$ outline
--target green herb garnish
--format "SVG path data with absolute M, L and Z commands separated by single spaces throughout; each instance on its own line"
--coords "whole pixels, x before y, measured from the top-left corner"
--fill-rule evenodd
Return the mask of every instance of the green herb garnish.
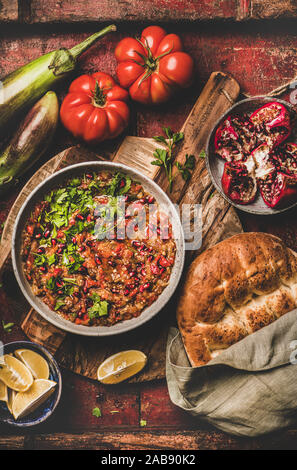
M 132 182 L 130 177 L 119 172 L 114 175 L 112 180 L 107 189 L 107 194 L 114 196 L 122 195 L 129 191 Z
M 4 331 L 8 333 L 10 333 L 11 332 L 13 327 L 14 327 L 14 323 L 8 323 L 4 324 L 6 323 L 2 320 L 2 326 Z
M 60 309 L 61 307 L 65 305 L 65 303 L 62 299 L 58 299 L 56 302 L 54 310 L 56 311 Z
M 92 415 L 98 418 L 102 416 L 101 413 L 101 412 L 100 408 L 96 407 L 95 407 L 92 412 Z
M 142 427 L 147 426 L 147 421 L 142 419 L 140 421 L 140 426 Z
M 98 294 L 94 293 L 90 296 L 93 301 L 93 306 L 88 309 L 88 315 L 90 319 L 92 319 L 107 315 L 108 315 L 108 311 L 109 305 L 107 301 L 101 301 L 100 297 Z
M 191 170 L 193 170 L 195 166 L 195 159 L 194 155 L 190 155 L 186 154 L 186 160 L 184 164 L 179 164 L 181 163 L 177 162 L 175 164 L 179 171 L 182 177 L 185 181 L 189 181 L 189 180 L 191 177 Z
M 184 134 L 181 132 L 174 133 L 169 127 L 164 127 L 163 130 L 166 137 L 162 136 L 156 136 L 152 138 L 157 142 L 161 142 L 168 148 L 166 149 L 157 148 L 152 155 L 156 158 L 150 164 L 158 166 L 164 168 L 167 178 L 169 182 L 169 189 L 170 193 L 172 190 L 173 176 L 172 178 L 173 155 L 173 150 L 177 143 L 184 139 Z

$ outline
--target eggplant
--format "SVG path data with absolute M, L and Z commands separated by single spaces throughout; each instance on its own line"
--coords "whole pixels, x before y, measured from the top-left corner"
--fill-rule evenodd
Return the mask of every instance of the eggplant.
M 81 43 L 68 50 L 64 48 L 48 53 L 20 68 L 10 74 L 0 82 L 0 135 L 3 135 L 4 130 L 11 124 L 20 113 L 27 110 L 42 96 L 48 91 L 54 88 L 57 83 L 66 77 L 75 69 L 78 57 L 85 51 L 96 41 L 108 33 L 116 30 L 116 25 L 110 25 L 86 39 Z
M 54 136 L 58 121 L 59 107 L 57 96 L 54 91 L 48 91 L 34 106 L 25 117 L 16 133 L 8 145 L 0 155 L 0 192 L 2 192 L 18 182 L 18 178 L 36 162 L 48 148 Z

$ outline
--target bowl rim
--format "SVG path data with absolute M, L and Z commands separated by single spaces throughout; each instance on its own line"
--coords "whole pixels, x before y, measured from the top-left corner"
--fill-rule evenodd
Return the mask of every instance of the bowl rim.
M 19 348 L 19 346 L 26 347 L 30 347 L 38 350 L 42 352 L 52 364 L 58 377 L 56 396 L 52 409 L 50 410 L 44 415 L 36 420 L 37 422 L 32 421 L 27 423 L 18 422 L 12 417 L 14 419 L 3 421 L 0 419 L 4 424 L 11 426 L 20 428 L 37 426 L 42 423 L 48 419 L 52 416 L 60 401 L 62 392 L 62 377 L 60 368 L 57 362 L 51 353 L 44 346 L 34 342 L 30 341 L 21 340 L 17 340 L 4 344 L 3 343 L 4 355 L 5 353 L 5 348 L 15 346 L 15 349 Z
M 91 160 L 70 165 L 54 173 L 38 184 L 28 196 L 22 205 L 15 220 L 12 238 L 12 264 L 14 273 L 19 286 L 26 299 L 33 308 L 45 319 L 58 328 L 70 333 L 83 336 L 96 337 L 102 337 L 113 336 L 126 333 L 139 327 L 149 321 L 161 311 L 169 301 L 176 289 L 178 285 L 183 272 L 185 257 L 185 248 L 184 233 L 178 212 L 175 206 L 168 196 L 157 183 L 147 176 L 142 174 L 137 170 L 125 164 L 105 160 L 103 161 Z M 63 175 L 79 168 L 90 168 L 90 166 L 103 167 L 107 167 L 111 170 L 117 170 L 126 173 L 135 175 L 135 178 L 139 178 L 140 182 L 152 186 L 156 193 L 161 195 L 169 206 L 177 223 L 181 246 L 179 252 L 179 264 L 174 280 L 171 276 L 171 282 L 167 285 L 158 298 L 152 305 L 143 310 L 139 316 L 130 320 L 126 320 L 122 322 L 123 327 L 116 330 L 112 331 L 113 326 L 109 327 L 96 326 L 92 327 L 77 325 L 61 317 L 57 313 L 55 318 L 49 318 L 47 313 L 32 300 L 22 279 L 18 268 L 16 248 L 17 245 L 16 240 L 20 222 L 23 214 L 30 202 L 43 188 L 49 182 L 58 179 Z M 156 311 L 153 308 L 147 316 L 143 315 L 144 312 L 154 306 L 158 301 L 158 307 Z M 129 325 L 128 322 L 135 320 L 134 324 Z M 99 330 L 106 327 L 106 330 L 101 331 Z M 170 287 L 170 291 L 166 290 Z M 166 291 L 166 295 L 162 296 Z
M 210 149 L 210 143 L 213 136 L 214 131 L 225 118 L 231 113 L 239 106 L 245 103 L 250 103 L 255 100 L 274 101 L 278 102 L 288 108 L 292 112 L 296 114 L 296 110 L 292 104 L 284 100 L 278 98 L 265 95 L 259 95 L 257 96 L 249 97 L 234 103 L 227 111 L 225 111 L 215 123 L 211 130 L 207 139 L 205 152 L 206 156 L 205 160 L 207 169 L 210 176 L 213 184 L 215 188 L 224 199 L 231 205 L 237 209 L 250 214 L 256 215 L 271 216 L 286 212 L 292 209 L 297 206 L 297 201 L 287 207 L 280 209 L 275 209 L 272 211 L 267 210 L 267 211 L 258 210 L 253 208 L 249 208 L 249 205 L 242 205 L 235 203 L 226 195 L 222 189 L 217 183 L 216 179 L 213 175 L 210 163 L 211 154 Z M 263 105 L 265 104 L 263 101 Z

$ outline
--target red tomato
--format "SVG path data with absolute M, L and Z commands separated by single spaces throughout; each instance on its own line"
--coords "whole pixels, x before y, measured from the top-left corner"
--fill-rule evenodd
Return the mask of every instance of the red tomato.
M 99 72 L 91 75 L 82 75 L 72 82 L 69 91 L 62 104 L 60 112 L 61 121 L 66 128 L 76 137 L 81 138 L 88 143 L 94 144 L 116 137 L 127 127 L 129 119 L 129 109 L 126 103 L 128 96 L 128 92 L 124 89 L 117 85 L 113 78 L 109 75 L 103 72 Z
M 140 41 L 131 37 L 126 38 L 120 41 L 115 50 L 115 55 L 118 62 L 117 72 L 118 80 L 122 87 L 129 88 L 131 98 L 145 104 L 161 103 L 167 101 L 179 87 L 184 88 L 190 86 L 193 78 L 193 59 L 186 53 L 182 51 L 183 47 L 180 37 L 175 34 L 167 34 L 165 30 L 158 26 L 150 26 L 143 30 Z

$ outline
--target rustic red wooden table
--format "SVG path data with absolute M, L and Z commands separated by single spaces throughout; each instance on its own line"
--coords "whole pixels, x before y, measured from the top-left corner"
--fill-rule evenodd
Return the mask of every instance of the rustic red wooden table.
M 141 136 L 152 136 L 160 132 L 164 124 L 178 130 L 212 71 L 219 70 L 232 74 L 239 82 L 244 93 L 252 95 L 264 94 L 296 76 L 297 22 L 297 6 L 294 0 L 199 0 L 100 0 L 1 0 L 0 5 L 0 52 L 0 76 L 3 76 L 36 57 L 61 46 L 71 47 L 89 34 L 101 28 L 101 23 L 114 22 L 118 24 L 118 32 L 105 38 L 80 59 L 81 71 L 93 72 L 101 69 L 114 75 L 116 63 L 113 54 L 117 41 L 126 35 L 139 33 L 143 24 L 162 23 L 169 31 L 177 32 L 182 36 L 186 50 L 194 57 L 196 65 L 196 78 L 193 87 L 170 104 L 159 109 L 151 109 L 136 105 L 129 133 Z M 218 449 L 297 448 L 297 429 L 257 439 L 238 439 L 209 428 L 190 417 L 170 403 L 165 381 L 145 384 L 124 385 L 108 388 L 63 370 L 63 395 L 58 410 L 50 420 L 36 430 L 21 432 L 5 427 L 0 427 L 0 449 L 62 449 Z M 297 249 L 297 211 L 282 216 L 268 217 L 256 217 L 239 214 L 245 230 L 267 231 L 278 235 L 292 248 Z M 18 315 L 27 308 L 10 270 L 6 270 L 3 275 L 0 297 L 1 319 L 17 321 Z M 59 128 L 55 145 L 43 160 L 74 143 L 63 129 Z M 4 343 L 25 337 L 18 326 L 10 333 L 5 333 L 0 325 L 0 338 Z M 0 223 L 4 221 L 16 195 L 12 194 L 0 202 Z M 103 413 L 101 418 L 92 417 L 92 411 L 97 405 Z M 141 426 L 141 420 L 146 421 L 146 426 Z

